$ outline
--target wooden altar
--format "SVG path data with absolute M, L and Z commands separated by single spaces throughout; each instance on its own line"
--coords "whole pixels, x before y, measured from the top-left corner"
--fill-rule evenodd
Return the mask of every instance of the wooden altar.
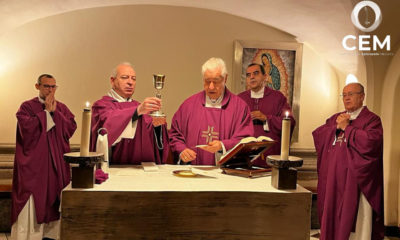
M 173 171 L 179 169 L 187 169 L 189 166 L 161 165 L 157 172 L 144 172 L 141 166 L 122 168 L 110 168 L 110 178 L 105 182 L 90 189 L 73 189 L 69 185 L 62 193 L 61 240 L 98 239 L 217 239 L 221 240 L 242 239 L 250 240 L 273 239 L 308 240 L 310 228 L 311 192 L 298 185 L 296 190 L 277 190 L 271 186 L 271 177 L 263 177 L 252 179 L 222 174 L 220 169 L 211 168 L 197 169 L 193 172 L 200 174 L 196 177 L 178 177 L 173 175 Z

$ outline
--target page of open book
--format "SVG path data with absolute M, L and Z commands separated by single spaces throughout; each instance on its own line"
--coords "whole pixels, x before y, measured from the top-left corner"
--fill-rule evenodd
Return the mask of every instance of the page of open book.
M 256 142 L 268 141 L 272 141 L 274 140 L 266 136 L 260 136 L 256 138 L 254 137 L 248 137 L 244 138 L 232 148 L 228 151 L 222 156 L 221 157 L 220 161 L 223 161 L 225 157 L 229 155 L 229 153 L 233 151 L 238 145 L 245 143 Z M 255 160 L 258 156 L 259 155 L 255 156 L 254 156 L 251 161 Z

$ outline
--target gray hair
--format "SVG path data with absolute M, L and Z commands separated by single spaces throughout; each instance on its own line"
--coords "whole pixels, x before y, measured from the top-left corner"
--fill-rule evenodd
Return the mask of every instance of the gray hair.
M 129 66 L 133 68 L 132 64 L 128 62 L 121 62 L 121 63 L 114 67 L 112 71 L 111 76 L 112 78 L 116 78 L 117 74 L 117 68 L 120 66 Z
M 202 65 L 202 74 L 204 77 L 204 73 L 208 70 L 213 70 L 220 69 L 221 71 L 221 75 L 225 78 L 227 74 L 227 70 L 225 62 L 220 58 L 217 58 L 213 57 L 209 59 Z
M 38 77 L 37 82 L 37 84 L 40 85 L 41 83 L 42 78 L 53 78 L 54 80 L 54 77 L 52 75 L 48 74 L 42 74 Z

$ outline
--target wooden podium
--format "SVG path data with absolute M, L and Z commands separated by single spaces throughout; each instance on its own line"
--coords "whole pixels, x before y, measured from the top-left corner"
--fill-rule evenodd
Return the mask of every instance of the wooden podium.
M 263 153 L 271 146 L 276 143 L 274 141 L 262 141 L 258 142 L 239 143 L 216 164 L 219 165 L 225 174 L 244 176 L 249 178 L 262 176 L 270 174 L 272 168 L 265 168 L 253 166 L 253 161 L 260 157 L 264 158 Z

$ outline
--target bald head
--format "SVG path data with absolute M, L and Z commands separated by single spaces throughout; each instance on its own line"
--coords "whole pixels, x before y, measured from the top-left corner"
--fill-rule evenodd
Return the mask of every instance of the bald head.
M 363 93 L 364 93 L 364 86 L 360 83 L 356 82 L 354 83 L 350 83 L 345 86 L 344 89 L 347 87 L 358 88 L 358 90 L 356 91 Z
M 116 66 L 114 69 L 110 79 L 112 87 L 121 97 L 126 98 L 130 98 L 133 94 L 135 89 L 136 81 L 136 73 L 130 63 L 125 62 Z

